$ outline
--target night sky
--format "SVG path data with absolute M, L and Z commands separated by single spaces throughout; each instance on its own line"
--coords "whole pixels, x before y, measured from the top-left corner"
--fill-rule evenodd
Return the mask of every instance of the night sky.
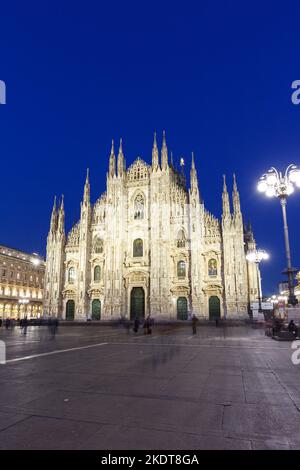
M 0 244 L 45 255 L 46 239 L 54 194 L 64 193 L 67 230 L 78 219 L 86 168 L 90 167 L 92 202 L 105 190 L 106 174 L 112 137 L 117 141 L 122 137 L 125 156 L 129 165 L 139 155 L 150 164 L 153 134 L 156 129 L 160 145 L 162 130 L 166 130 L 168 149 L 172 150 L 176 160 L 183 156 L 189 174 L 191 151 L 195 153 L 200 188 L 207 209 L 219 217 L 221 212 L 222 173 L 226 173 L 230 190 L 232 185 L 232 173 L 236 171 L 244 219 L 251 219 L 258 246 L 267 250 L 272 256 L 262 269 L 264 293 L 268 294 L 277 289 L 285 263 L 282 223 L 279 200 L 267 199 L 256 191 L 256 180 L 272 165 L 284 170 L 289 163 L 300 164 L 300 106 L 293 105 L 291 99 L 291 83 L 300 77 L 300 2 L 234 1 L 162 2 L 38 1 L 1 2 L 0 19 L 0 79 L 7 83 L 7 105 L 0 105 L 0 155 L 1 161 Z M 300 267 L 299 241 L 300 237 L 299 209 L 300 195 L 300 189 L 288 200 L 288 214 L 293 264 Z

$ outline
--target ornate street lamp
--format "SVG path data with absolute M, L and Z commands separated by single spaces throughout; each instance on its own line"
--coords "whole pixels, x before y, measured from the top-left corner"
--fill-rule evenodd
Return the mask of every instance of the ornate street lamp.
M 263 312 L 262 307 L 262 297 L 260 281 L 259 270 L 259 264 L 262 260 L 266 260 L 270 258 L 269 257 L 268 253 L 264 250 L 260 249 L 256 249 L 254 250 L 250 250 L 246 255 L 246 259 L 250 262 L 252 262 L 256 264 L 257 279 L 258 291 L 258 295 L 259 307 L 258 312 L 261 313 Z
M 286 209 L 287 197 L 293 193 L 296 187 L 300 187 L 300 170 L 296 165 L 292 164 L 287 167 L 284 175 L 273 167 L 265 174 L 260 179 L 257 185 L 258 191 L 266 194 L 267 197 L 275 197 L 279 198 L 282 208 L 284 231 L 286 256 L 287 260 L 287 269 L 283 272 L 288 275 L 289 296 L 288 303 L 293 306 L 297 304 L 297 300 L 294 293 L 294 284 L 293 280 L 294 274 L 298 270 L 292 267 L 287 220 Z

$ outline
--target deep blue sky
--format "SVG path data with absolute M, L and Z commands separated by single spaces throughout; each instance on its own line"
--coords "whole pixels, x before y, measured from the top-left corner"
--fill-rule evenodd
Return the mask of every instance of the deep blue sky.
M 153 132 L 166 130 L 168 147 L 176 157 L 184 156 L 189 170 L 191 150 L 195 152 L 200 187 L 207 209 L 219 216 L 221 211 L 222 174 L 227 173 L 229 181 L 234 170 L 237 175 L 245 219 L 251 218 L 258 246 L 270 251 L 271 259 L 262 270 L 265 292 L 269 293 L 276 288 L 285 264 L 283 237 L 279 201 L 266 199 L 255 190 L 257 178 L 272 165 L 284 169 L 291 161 L 300 164 L 300 106 L 293 105 L 290 98 L 292 81 L 300 78 L 300 5 L 295 2 L 237 1 L 159 2 L 43 1 L 13 1 L 1 3 L 0 20 L 0 78 L 7 84 L 7 104 L 0 107 L 0 156 L 1 160 L 0 243 L 45 255 L 45 245 L 54 194 L 65 194 L 67 229 L 78 218 L 86 167 L 90 167 L 93 202 L 104 189 L 111 137 L 117 140 L 122 136 L 127 163 L 131 163 L 139 155 L 150 163 Z M 299 211 L 300 195 L 300 190 L 289 199 L 288 214 L 294 265 L 300 266 L 299 240 L 300 236 Z

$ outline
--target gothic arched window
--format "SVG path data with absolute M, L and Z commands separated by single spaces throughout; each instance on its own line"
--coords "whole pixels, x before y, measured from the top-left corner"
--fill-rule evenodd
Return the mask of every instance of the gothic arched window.
M 217 261 L 214 259 L 210 259 L 208 262 L 208 275 L 211 276 L 217 276 Z
M 185 278 L 186 276 L 186 265 L 185 261 L 182 261 L 182 260 L 178 262 L 177 267 L 177 274 L 178 278 Z
M 138 194 L 135 199 L 134 204 L 134 218 L 135 220 L 139 220 L 144 219 L 144 199 L 142 195 L 140 194 Z
M 178 232 L 177 239 L 177 247 L 182 248 L 186 247 L 185 246 L 186 241 L 185 238 L 185 234 L 183 230 L 182 229 Z
M 97 265 L 96 267 L 95 265 L 94 272 L 94 280 L 95 282 L 99 282 L 101 277 L 101 269 L 99 265 Z
M 134 240 L 133 245 L 133 257 L 142 257 L 143 255 L 143 242 L 141 238 Z
M 101 238 L 97 237 L 94 240 L 94 252 L 97 253 L 102 253 L 103 251 L 103 240 Z
M 70 267 L 68 271 L 68 281 L 71 285 L 72 284 L 75 282 L 75 269 L 74 267 Z

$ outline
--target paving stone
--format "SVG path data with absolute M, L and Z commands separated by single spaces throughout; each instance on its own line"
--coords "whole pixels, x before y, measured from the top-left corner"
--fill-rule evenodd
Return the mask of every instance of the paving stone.
M 25 420 L 14 425 L 0 434 L 0 449 L 41 450 L 47 449 L 54 450 L 77 450 L 82 444 L 82 443 L 99 430 L 101 426 L 97 424 L 63 419 L 65 420 L 43 417 L 34 416 L 29 417 Z

